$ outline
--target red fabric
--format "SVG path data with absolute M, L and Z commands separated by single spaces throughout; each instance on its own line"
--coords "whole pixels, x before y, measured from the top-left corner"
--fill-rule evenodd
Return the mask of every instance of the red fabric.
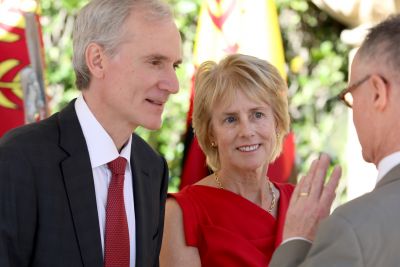
M 274 183 L 279 190 L 280 194 L 277 219 L 258 206 L 244 198 L 229 191 L 211 187 L 198 185 L 191 185 L 186 187 L 178 193 L 169 195 L 177 200 L 183 212 L 183 221 L 185 237 L 187 245 L 197 247 L 200 255 L 202 266 L 259 267 L 268 266 L 273 252 L 282 241 L 282 234 L 285 217 L 291 195 L 293 191 L 293 185 L 287 184 Z
M 184 165 L 182 171 L 180 189 L 184 188 L 185 186 L 193 184 L 208 175 L 208 168 L 206 164 L 206 160 L 205 156 L 200 147 L 198 143 L 197 138 L 193 138 L 193 141 L 190 143 Z
M 194 95 L 194 90 L 192 88 L 190 97 L 189 109 L 187 115 L 187 131 L 184 142 L 185 148 L 182 162 L 182 166 L 181 181 L 179 188 L 181 189 L 185 187 L 186 185 L 190 185 L 195 183 L 209 174 L 209 171 L 206 162 L 206 158 L 198 143 L 197 138 L 193 135 L 192 120 L 193 107 Z M 193 75 L 191 80 L 192 86 L 194 89 L 194 77 Z
M 105 250 L 104 257 L 105 267 L 129 267 L 130 261 L 130 254 L 129 233 L 125 209 L 123 192 L 125 168 L 127 163 L 126 159 L 122 157 L 119 157 L 108 164 L 108 166 L 111 171 L 112 175 L 111 181 L 108 189 L 108 193 L 106 211 L 106 219 Z
M 283 145 L 282 152 L 278 158 L 271 164 L 269 166 L 267 175 L 271 180 L 276 182 L 283 183 L 287 182 L 291 174 L 294 167 L 295 157 L 295 140 L 294 135 L 291 131 L 283 141 Z
M 26 39 L 25 28 L 21 28 L 17 26 L 11 26 L 5 23 L 7 16 L 0 18 L 0 30 L 2 30 L 6 33 L 0 37 L 0 64 L 4 64 L 4 68 L 6 68 L 3 73 L 0 73 L 0 137 L 6 132 L 11 129 L 20 126 L 24 124 L 24 112 L 23 99 L 21 98 L 22 88 L 19 75 L 21 70 L 30 64 Z M 23 12 L 15 8 L 11 8 L 4 13 L 15 18 L 18 14 L 23 20 Z M 5 39 L 10 36 L 16 36 L 17 38 L 11 42 Z M 39 16 L 36 14 L 36 18 L 39 26 Z M 40 38 L 42 35 L 41 28 L 39 28 Z M 40 41 L 43 48 L 43 41 L 41 37 Z

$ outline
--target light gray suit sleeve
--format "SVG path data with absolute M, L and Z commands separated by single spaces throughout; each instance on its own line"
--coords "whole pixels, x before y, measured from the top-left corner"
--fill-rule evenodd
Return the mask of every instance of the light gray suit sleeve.
M 332 215 L 322 223 L 317 233 L 316 238 L 311 247 L 306 241 L 298 240 L 290 241 L 280 246 L 275 252 L 269 266 L 272 267 L 322 267 L 341 267 L 345 266 L 360 267 L 364 266 L 359 240 L 351 224 L 342 217 L 336 215 Z
M 304 260 L 311 247 L 311 243 L 300 239 L 295 239 L 297 240 L 292 240 L 285 243 L 279 246 L 275 252 L 269 266 L 272 267 L 284 267 L 299 266 Z

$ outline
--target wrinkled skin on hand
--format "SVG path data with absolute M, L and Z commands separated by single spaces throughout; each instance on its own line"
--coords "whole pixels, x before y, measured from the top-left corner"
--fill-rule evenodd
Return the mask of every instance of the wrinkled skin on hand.
M 336 165 L 327 183 L 325 185 L 325 179 L 330 162 L 329 156 L 325 154 L 322 154 L 319 159 L 314 160 L 306 176 L 302 178 L 296 187 L 293 193 L 287 213 L 286 218 L 283 235 L 283 240 L 294 237 L 301 237 L 313 241 L 320 221 L 329 215 L 332 203 L 336 196 L 335 191 L 338 185 L 341 174 L 341 168 Z

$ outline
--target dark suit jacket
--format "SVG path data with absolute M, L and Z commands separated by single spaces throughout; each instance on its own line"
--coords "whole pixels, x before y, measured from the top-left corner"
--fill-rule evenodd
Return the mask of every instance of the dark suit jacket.
M 103 261 L 93 177 L 87 146 L 75 111 L 73 101 L 62 111 L 41 122 L 15 129 L 0 139 L 0 267 L 25 266 L 55 267 L 62 266 L 75 267 L 84 266 L 103 267 Z M 136 267 L 158 266 L 158 257 L 162 240 L 164 213 L 168 176 L 168 170 L 165 160 L 151 149 L 142 139 L 134 134 L 132 142 L 131 157 L 136 226 Z
M 290 241 L 280 246 L 274 254 L 269 267 L 292 267 L 296 266 L 307 267 L 387 267 L 400 267 L 400 255 L 399 251 L 400 243 L 400 165 L 397 166 L 384 176 L 373 191 L 340 207 L 320 225 L 316 238 L 312 246 L 306 241 L 298 240 Z

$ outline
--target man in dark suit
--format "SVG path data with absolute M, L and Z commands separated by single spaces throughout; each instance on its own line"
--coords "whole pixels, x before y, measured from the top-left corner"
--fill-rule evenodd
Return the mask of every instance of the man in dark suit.
M 158 266 L 158 258 L 163 232 L 164 209 L 168 179 L 168 170 L 165 160 L 155 152 L 139 137 L 131 132 L 138 126 L 157 130 L 161 125 L 162 112 L 169 95 L 178 91 L 178 82 L 175 70 L 181 60 L 181 39 L 168 6 L 156 0 L 94 0 L 81 10 L 76 20 L 73 34 L 74 56 L 73 60 L 77 86 L 81 91 L 81 95 L 60 112 L 43 121 L 16 129 L 5 135 L 0 141 L 0 267 L 17 266 L 74 266 L 132 266 L 143 267 Z M 114 176 L 124 178 L 117 189 L 110 190 Z M 111 165 L 117 160 L 123 171 L 113 171 Z M 117 209 L 118 219 L 109 213 L 109 206 Z M 126 252 L 123 263 L 119 254 L 120 250 Z M 126 243 L 122 243 L 114 236 L 122 236 Z M 108 200 L 111 195 L 119 197 Z
M 284 234 L 287 240 L 275 251 L 270 267 L 290 267 L 294 266 L 309 267 L 351 266 L 356 267 L 399 266 L 400 258 L 399 250 L 400 242 L 400 231 L 398 231 L 400 220 L 400 118 L 400 80 L 399 76 L 400 62 L 400 16 L 397 15 L 386 20 L 372 28 L 354 58 L 351 70 L 349 87 L 340 94 L 340 98 L 353 110 L 353 120 L 362 149 L 363 158 L 368 162 L 374 163 L 378 170 L 377 184 L 374 190 L 338 208 L 318 227 L 316 226 L 320 219 L 325 216 L 332 202 L 337 181 L 337 174 L 324 189 L 322 181 L 329 162 L 324 158 L 315 163 L 310 172 L 299 185 L 292 197 L 291 207 L 288 211 Z M 312 243 L 304 239 L 314 240 Z

